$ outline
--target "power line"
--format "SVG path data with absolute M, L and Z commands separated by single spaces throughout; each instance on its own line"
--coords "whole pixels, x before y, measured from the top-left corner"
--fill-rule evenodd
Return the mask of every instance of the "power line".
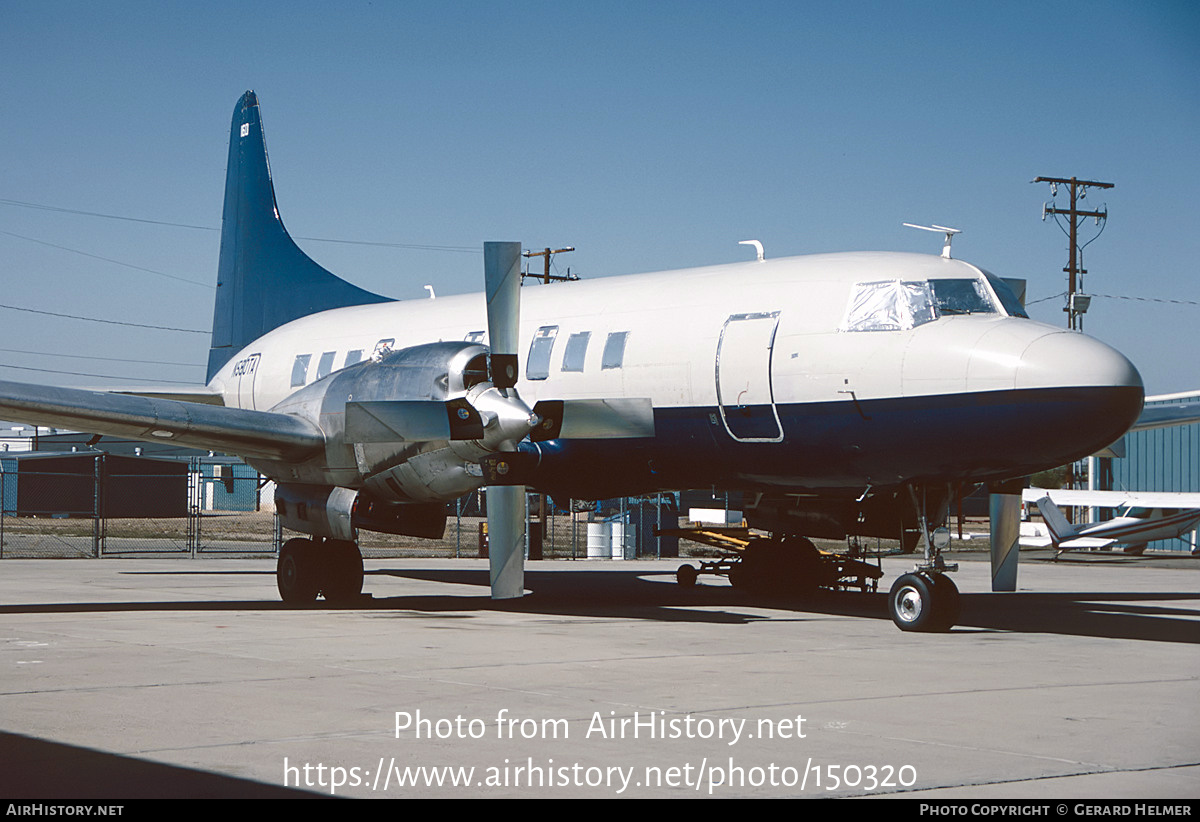
M 91 258 L 107 262 L 171 279 L 206 288 L 215 289 L 214 285 L 166 273 L 98 255 L 45 241 L 8 231 L 0 230 L 0 234 L 3 234 Z
M 143 359 L 116 358 L 63 353 L 46 351 L 36 351 L 20 349 L 0 348 L 0 352 L 14 353 L 43 356 L 49 356 L 57 358 L 70 358 L 132 363 L 192 367 L 201 368 L 205 367 L 203 363 L 147 360 Z
M 25 208 L 117 220 L 208 231 L 215 231 L 219 229 L 209 226 L 203 226 L 155 220 L 65 208 L 23 201 L 0 198 L 0 205 L 6 205 Z
M 144 380 L 146 377 L 126 377 L 119 374 L 96 374 L 83 371 L 56 371 L 52 368 L 33 368 L 22 365 L 8 365 L 0 364 L 0 368 L 15 368 L 19 371 L 34 371 L 45 374 L 69 374 L 73 377 L 99 377 L 103 379 L 121 379 Z M 155 379 L 155 383 L 172 383 L 178 385 L 196 385 L 197 383 L 187 379 Z
M 1159 298 L 1142 297 L 1121 295 L 1093 294 L 1089 296 L 1111 299 L 1171 304 L 1186 305 L 1200 305 L 1200 301 Z
M 48 311 L 4 304 L 0 304 L 0 309 L 5 309 L 73 319 L 109 324 L 159 330 L 208 335 L 211 331 L 153 325 L 89 317 Z
M 24 208 L 131 222 L 214 232 L 221 231 L 218 227 L 189 224 L 66 208 L 4 198 L 0 198 L 0 204 Z M 441 251 L 459 253 L 482 253 L 482 247 L 353 240 L 343 239 L 297 236 L 296 239 L 317 242 L 423 250 Z

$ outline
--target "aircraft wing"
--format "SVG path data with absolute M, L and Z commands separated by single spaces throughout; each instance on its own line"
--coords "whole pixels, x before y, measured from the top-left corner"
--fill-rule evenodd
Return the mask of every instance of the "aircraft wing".
M 1125 506 L 1151 508 L 1200 508 L 1200 493 L 1192 492 L 1141 492 L 1027 488 L 1022 491 L 1022 498 L 1027 503 L 1036 503 L 1039 498 L 1049 496 L 1056 505 L 1113 508 Z
M 325 445 L 324 435 L 314 424 L 295 416 L 164 399 L 0 381 L 0 417 L 36 424 L 156 442 L 166 441 L 243 456 L 293 461 L 300 461 L 320 451 Z
M 1175 404 L 1147 406 L 1143 410 L 1138 419 L 1130 429 L 1130 432 L 1149 430 L 1166 427 L 1192 424 L 1200 421 L 1200 403 L 1177 403 Z M 1153 401 L 1155 397 L 1146 397 L 1147 401 Z
M 206 385 L 173 385 L 144 385 L 109 387 L 91 389 L 103 393 L 130 395 L 223 406 L 224 402 L 222 394 Z

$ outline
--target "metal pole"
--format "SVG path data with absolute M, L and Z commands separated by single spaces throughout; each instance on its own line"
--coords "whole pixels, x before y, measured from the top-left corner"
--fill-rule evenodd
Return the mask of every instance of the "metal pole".
M 102 485 L 103 453 L 94 456 L 94 483 L 93 506 L 93 555 L 98 558 L 102 555 L 104 538 L 102 520 L 103 516 L 102 505 Z

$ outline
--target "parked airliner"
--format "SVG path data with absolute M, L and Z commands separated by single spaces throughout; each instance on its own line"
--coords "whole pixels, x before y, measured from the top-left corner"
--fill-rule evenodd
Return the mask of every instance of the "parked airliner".
M 742 560 L 760 575 L 803 567 L 795 557 L 815 551 L 807 537 L 864 534 L 912 540 L 942 524 L 953 490 L 964 484 L 1005 482 L 1091 454 L 1121 436 L 1142 410 L 1141 376 L 1123 355 L 1094 339 L 1031 321 L 1002 278 L 949 256 L 890 253 L 821 254 L 519 288 L 520 244 L 485 243 L 483 294 L 397 302 L 358 288 L 318 266 L 292 242 L 278 214 L 256 96 L 248 91 L 234 108 L 208 382 L 195 390 L 123 395 L 0 382 L 0 413 L 17 420 L 151 440 L 167 440 L 237 454 L 277 483 L 277 508 L 285 527 L 305 535 L 284 544 L 276 574 L 284 601 L 351 600 L 363 589 L 362 560 L 355 541 L 358 529 L 423 536 L 441 535 L 448 501 L 487 485 L 492 595 L 500 599 L 523 595 L 524 485 L 561 498 L 595 498 L 707 487 L 747 491 L 749 523 L 772 532 L 774 550 L 751 552 Z M 942 630 L 954 623 L 958 596 L 936 539 L 927 538 L 924 562 L 891 586 L 891 617 L 903 630 Z

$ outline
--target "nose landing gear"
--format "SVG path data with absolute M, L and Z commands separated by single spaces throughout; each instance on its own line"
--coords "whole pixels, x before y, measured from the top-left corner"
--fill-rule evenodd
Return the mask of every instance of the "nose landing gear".
M 925 560 L 912 571 L 897 578 L 891 587 L 888 599 L 888 612 L 894 623 L 900 630 L 908 632 L 947 632 L 956 622 L 960 613 L 960 596 L 956 585 L 946 572 L 957 570 L 957 564 L 946 564 L 941 554 L 950 543 L 950 532 L 945 526 L 930 530 L 924 504 L 917 499 L 916 490 L 910 489 L 912 500 L 918 514 L 921 532 L 925 535 Z
M 937 632 L 948 631 L 959 617 L 960 601 L 957 587 L 951 578 L 940 572 L 923 572 L 905 573 L 897 578 L 890 589 L 888 601 L 889 613 L 893 621 L 902 631 L 923 632 Z

